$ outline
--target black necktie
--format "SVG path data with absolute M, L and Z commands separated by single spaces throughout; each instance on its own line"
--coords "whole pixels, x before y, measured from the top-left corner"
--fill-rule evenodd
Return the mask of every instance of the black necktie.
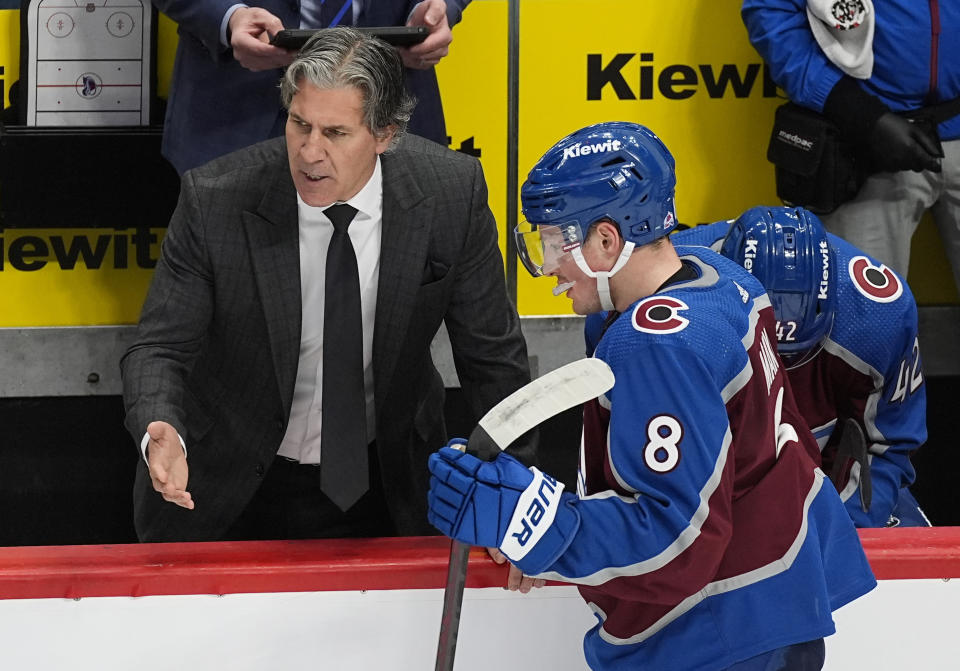
M 366 429 L 366 413 L 362 350 L 362 329 L 359 278 L 355 253 L 347 229 L 357 210 L 347 204 L 338 204 L 323 210 L 335 227 L 326 258 L 323 348 L 321 449 L 321 487 L 325 494 L 344 511 L 348 509 L 369 489 L 369 474 Z

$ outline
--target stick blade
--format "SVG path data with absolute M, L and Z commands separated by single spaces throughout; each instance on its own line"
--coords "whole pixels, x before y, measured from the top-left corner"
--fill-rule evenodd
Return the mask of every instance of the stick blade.
M 597 358 L 584 358 L 562 366 L 540 377 L 509 395 L 485 414 L 478 424 L 502 451 L 522 434 L 563 411 L 597 397 L 613 387 L 615 379 L 612 371 L 607 363 Z

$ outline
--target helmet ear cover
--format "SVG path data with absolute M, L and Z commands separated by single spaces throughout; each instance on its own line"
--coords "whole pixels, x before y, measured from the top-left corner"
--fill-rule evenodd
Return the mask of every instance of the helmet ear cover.
M 755 207 L 744 212 L 732 225 L 721 246 L 721 254 L 735 261 L 755 276 L 766 289 L 776 314 L 778 349 L 785 358 L 794 358 L 817 347 L 829 333 L 834 321 L 837 298 L 835 256 L 822 223 L 814 214 L 802 208 L 772 207 Z
M 586 127 L 564 138 L 550 148 L 530 171 L 521 191 L 522 209 L 529 226 L 553 225 L 576 230 L 570 236 L 583 242 L 593 223 L 606 218 L 617 225 L 624 240 L 640 246 L 664 236 L 676 225 L 674 198 L 676 180 L 674 159 L 660 139 L 648 129 L 638 124 L 626 122 L 607 122 Z

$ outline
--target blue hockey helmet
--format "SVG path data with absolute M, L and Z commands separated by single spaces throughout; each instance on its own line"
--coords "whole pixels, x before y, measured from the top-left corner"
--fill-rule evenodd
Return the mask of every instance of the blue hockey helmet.
M 774 207 L 754 207 L 743 213 L 732 225 L 721 246 L 721 253 L 750 271 L 766 288 L 776 314 L 778 349 L 787 361 L 794 363 L 804 354 L 819 345 L 832 328 L 837 302 L 835 256 L 822 223 L 816 215 L 802 208 Z
M 544 274 L 544 264 L 549 265 L 549 244 L 540 238 L 541 228 L 551 228 L 563 238 L 552 248 L 565 252 L 583 243 L 591 225 L 604 218 L 617 223 L 624 239 L 637 245 L 646 244 L 666 235 L 676 224 L 674 197 L 676 179 L 674 159 L 662 141 L 645 126 L 628 122 L 606 122 L 585 127 L 565 137 L 548 150 L 530 171 L 521 189 L 522 210 L 526 220 L 515 231 L 518 253 L 527 270 L 535 277 Z

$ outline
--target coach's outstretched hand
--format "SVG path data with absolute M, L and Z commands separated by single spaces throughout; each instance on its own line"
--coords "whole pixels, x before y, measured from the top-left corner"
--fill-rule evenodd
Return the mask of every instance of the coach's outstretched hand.
M 498 547 L 508 559 L 525 573 L 535 575 L 553 563 L 566 546 L 579 523 L 579 514 L 563 500 L 573 495 L 562 495 L 563 484 L 535 468 L 528 468 L 507 453 L 501 453 L 493 462 L 484 462 L 449 445 L 464 445 L 462 439 L 456 439 L 430 457 L 428 464 L 432 474 L 428 498 L 430 522 L 447 536 L 471 545 Z
M 167 501 L 188 509 L 194 509 L 194 503 L 190 493 L 186 490 L 188 479 L 188 469 L 186 457 L 176 429 L 166 422 L 156 421 L 148 425 L 147 430 L 149 437 L 146 454 L 149 473 L 154 489 Z

